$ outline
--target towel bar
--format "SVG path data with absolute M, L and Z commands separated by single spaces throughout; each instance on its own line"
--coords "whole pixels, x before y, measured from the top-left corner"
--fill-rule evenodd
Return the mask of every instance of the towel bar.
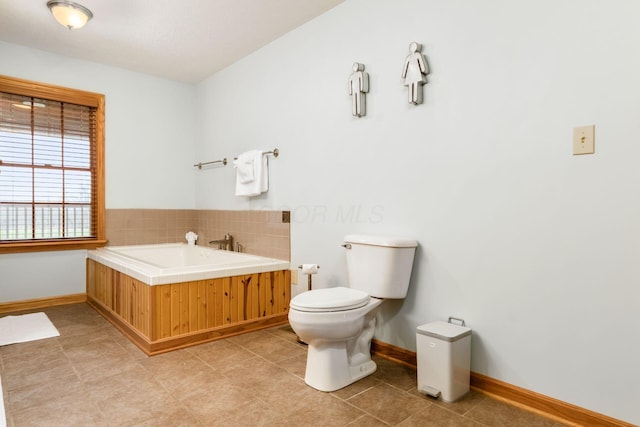
M 202 162 L 195 164 L 194 163 L 194 167 L 198 167 L 198 169 L 202 169 L 202 166 L 210 164 L 221 163 L 226 166 L 227 164 L 227 158 L 223 158 L 222 160 L 211 161 L 207 162 Z
M 198 167 L 198 169 L 202 169 L 202 165 L 203 166 L 211 164 L 221 163 L 226 166 L 228 162 L 226 157 L 221 160 L 218 160 L 206 162 L 201 162 L 193 165 L 194 167 Z M 263 156 L 264 155 L 272 154 L 276 159 L 279 155 L 279 151 L 278 147 L 273 149 L 275 150 L 262 152 Z M 234 160 L 237 160 L 237 157 L 234 157 Z
M 273 149 L 275 150 L 262 152 L 263 155 L 273 154 L 273 156 L 277 158 L 279 155 L 279 149 L 277 148 Z M 237 160 L 238 157 L 234 157 L 234 160 Z

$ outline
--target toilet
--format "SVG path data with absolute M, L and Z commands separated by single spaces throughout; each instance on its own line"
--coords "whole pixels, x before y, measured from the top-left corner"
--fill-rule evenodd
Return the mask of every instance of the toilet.
M 365 235 L 349 235 L 344 238 L 347 268 L 348 286 L 313 290 L 299 294 L 290 301 L 289 323 L 300 339 L 309 345 L 304 381 L 311 387 L 327 392 L 340 389 L 375 372 L 376 364 L 371 360 L 370 345 L 374 334 L 377 312 L 384 299 L 404 299 L 407 293 L 417 241 L 413 240 Z

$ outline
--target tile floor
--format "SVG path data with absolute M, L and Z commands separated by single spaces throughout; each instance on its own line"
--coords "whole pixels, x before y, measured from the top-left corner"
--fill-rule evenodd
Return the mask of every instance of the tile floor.
M 217 341 L 148 358 L 87 304 L 76 304 L 44 310 L 60 332 L 61 337 L 0 347 L 0 372 L 9 427 L 38 426 L 355 426 L 556 426 L 560 424 L 474 392 L 459 402 L 447 405 L 416 393 L 416 371 L 376 356 L 378 370 L 373 375 L 334 393 L 323 393 L 306 386 L 303 379 L 307 347 L 297 343 L 289 327 L 279 327 Z

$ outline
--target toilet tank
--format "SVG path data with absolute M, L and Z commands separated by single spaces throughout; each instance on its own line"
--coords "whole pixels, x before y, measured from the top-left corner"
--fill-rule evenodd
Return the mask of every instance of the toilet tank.
M 402 299 L 407 294 L 417 242 L 413 240 L 389 237 L 361 235 L 348 235 L 344 238 L 349 286 L 348 287 L 365 291 L 371 296 L 379 298 Z

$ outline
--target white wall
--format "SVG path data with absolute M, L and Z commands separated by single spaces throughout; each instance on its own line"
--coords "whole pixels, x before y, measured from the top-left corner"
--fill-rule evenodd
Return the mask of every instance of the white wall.
M 198 102 L 204 113 L 200 120 L 196 157 L 203 161 L 232 156 L 250 148 L 281 149 L 281 157 L 271 160 L 271 190 L 252 201 L 233 196 L 233 167 L 199 171 L 196 184 L 197 208 L 243 209 L 288 208 L 292 210 L 292 265 L 315 261 L 322 267 L 314 282 L 318 288 L 346 283 L 341 237 L 350 232 L 412 236 L 420 242 L 409 295 L 403 303 L 388 303 L 376 332 L 376 338 L 415 351 L 415 326 L 450 316 L 463 317 L 474 332 L 472 370 L 504 381 L 630 422 L 639 424 L 640 343 L 638 339 L 640 229 L 639 162 L 640 108 L 640 32 L 634 19 L 640 14 L 640 3 L 634 0 L 447 1 L 425 0 L 351 0 L 202 82 L 197 89 Z M 410 106 L 399 75 L 411 41 L 422 42 L 431 69 L 423 106 Z M 367 117 L 352 118 L 346 84 L 354 61 L 363 62 L 371 78 Z M 596 124 L 596 155 L 571 156 L 573 126 Z
M 77 250 L 75 251 L 64 251 L 33 254 L 29 253 L 7 254 L 0 255 L 0 302 L 9 302 L 76 294 L 85 292 L 85 266 L 86 250 Z
M 189 85 L 61 56 L 0 41 L 0 74 L 30 80 L 105 94 L 106 112 L 106 208 L 193 208 L 195 204 L 194 168 L 193 163 L 196 129 L 195 110 L 195 86 Z M 16 301 L 85 292 L 84 251 L 72 251 L 61 253 L 40 253 L 0 256 L 0 302 Z

